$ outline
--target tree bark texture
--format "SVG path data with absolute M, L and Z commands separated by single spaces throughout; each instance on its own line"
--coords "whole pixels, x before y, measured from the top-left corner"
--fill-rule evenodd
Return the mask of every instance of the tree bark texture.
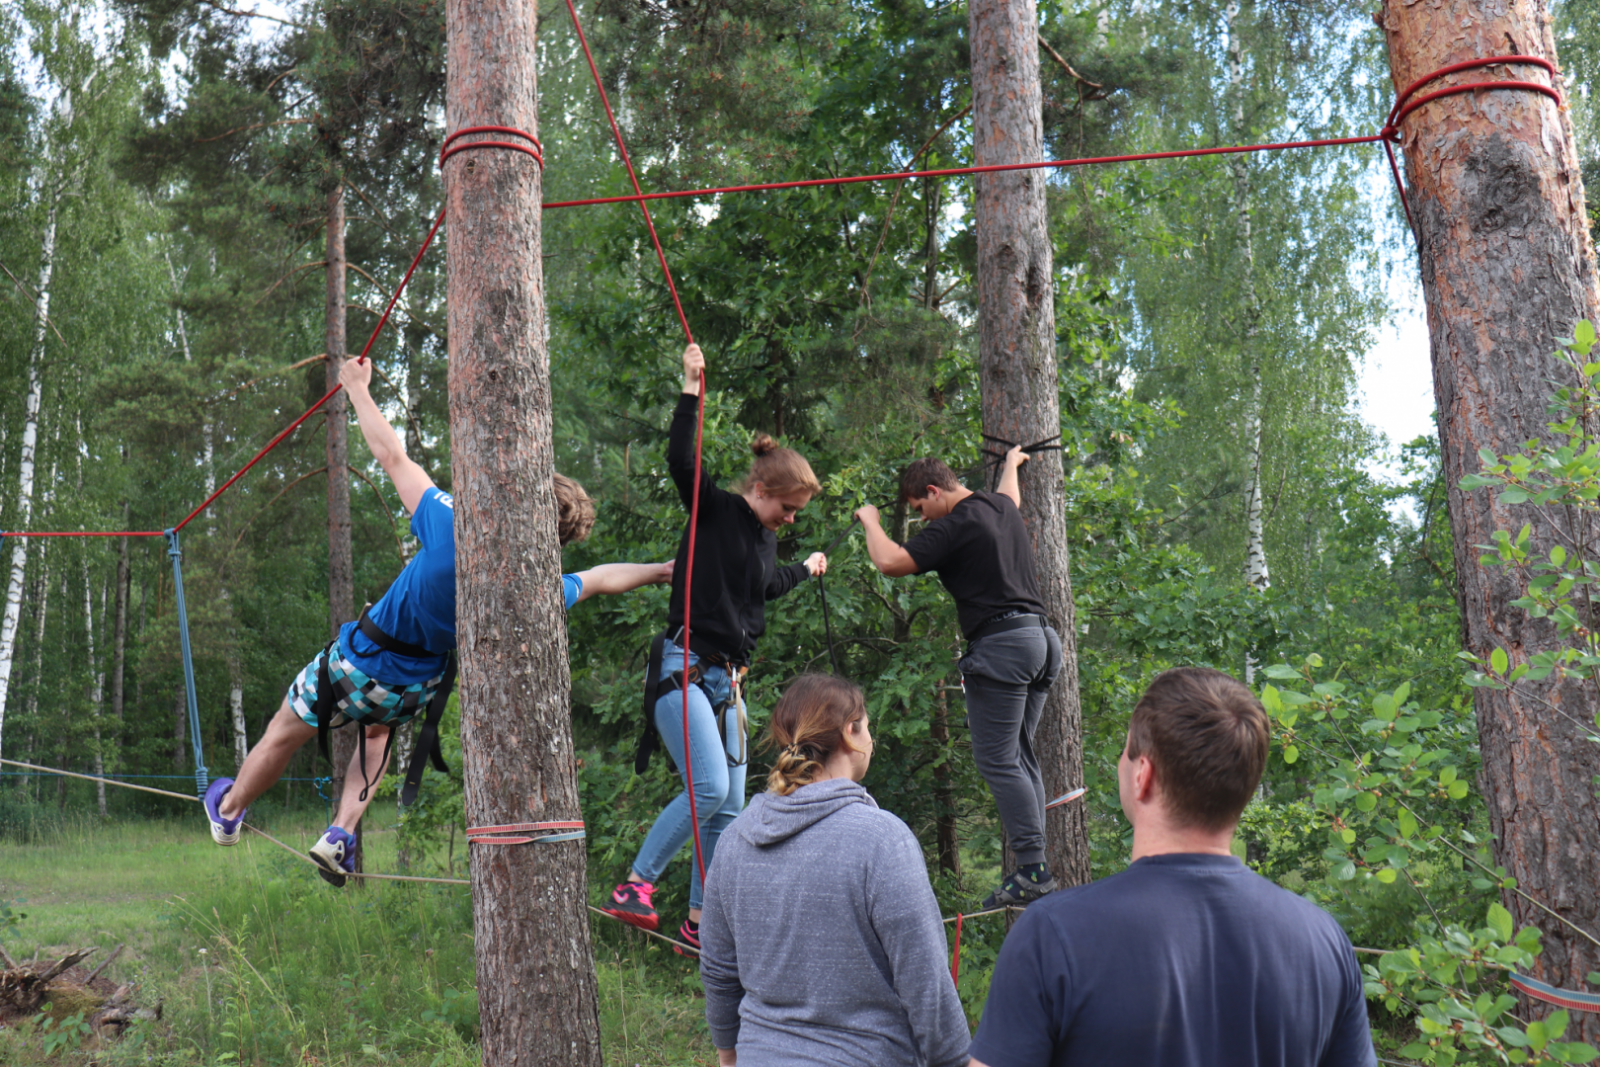
M 30 349 L 17 495 L 17 521 L 19 529 L 26 529 L 31 523 L 36 455 L 42 395 L 42 367 L 47 342 L 48 316 L 56 245 L 57 211 L 53 203 L 47 216 L 42 245 L 34 342 Z M 0 754 L 3 754 L 4 724 L 7 694 L 14 661 L 28 551 L 28 538 L 13 538 L 11 542 L 11 564 L 3 613 L 0 617 Z
M 326 389 L 337 385 L 346 350 L 346 276 L 344 199 L 342 185 L 337 185 L 328 193 L 326 213 L 326 282 L 325 321 Z M 330 475 L 327 480 L 328 576 L 330 637 L 336 636 L 341 625 L 354 618 L 353 558 L 349 478 Z M 348 424 L 346 398 L 341 390 L 325 406 L 327 471 L 345 472 L 348 466 Z M 331 745 L 330 796 L 342 796 L 346 772 L 362 733 L 360 727 L 350 726 L 334 732 Z M 363 870 L 358 825 L 343 829 L 358 836 L 356 871 Z
M 457 546 L 457 615 L 466 813 L 469 827 L 581 818 L 569 716 L 569 675 L 554 492 L 552 405 L 541 259 L 541 174 L 536 161 L 521 152 L 489 149 L 455 154 L 446 164 L 449 387 Z M 597 990 L 588 920 L 584 845 L 570 842 L 510 846 L 472 845 L 471 873 L 484 1063 L 493 1066 L 562 1064 L 573 1067 L 601 1064 Z M 536 134 L 536 0 L 447 0 L 447 130 L 500 124 Z
M 1045 176 L 1043 170 L 976 175 L 977 280 L 979 297 L 980 371 L 984 432 L 1023 445 L 1052 439 L 1061 433 L 1055 343 L 1053 254 L 1047 225 Z M 1031 537 L 1045 606 L 1063 644 L 1064 667 L 1050 694 L 1034 744 L 1049 796 L 1058 795 L 1082 783 L 1082 743 L 1075 640 L 1075 612 L 1068 569 L 1063 470 L 1060 451 L 1043 451 L 1021 469 L 1022 513 Z M 980 166 L 1042 159 L 1042 118 L 1035 0 L 971 0 L 969 6 L 975 163 Z M 1089 855 L 1083 806 L 1066 805 L 1046 813 L 1046 849 L 1051 871 L 1067 885 L 1083 884 L 1089 877 Z
M 1570 121 L 1551 99 L 1529 91 L 1498 90 L 1446 97 L 1424 105 L 1405 120 L 1401 133 L 1427 306 L 1444 472 L 1447 485 L 1465 649 L 1483 656 L 1502 646 L 1513 666 L 1562 643 L 1548 620 L 1533 620 L 1509 602 L 1521 595 L 1515 575 L 1478 565 L 1479 548 L 1498 528 L 1514 532 L 1531 522 L 1534 553 L 1573 533 L 1566 515 L 1545 515 L 1528 506 L 1502 506 L 1491 492 L 1461 492 L 1461 477 L 1479 471 L 1478 449 L 1504 454 L 1545 435 L 1551 381 L 1566 379 L 1564 368 L 1549 356 L 1578 319 L 1600 317 L 1594 254 L 1587 230 L 1583 189 Z M 1519 682 L 1514 691 L 1474 690 L 1482 758 L 1481 785 L 1489 810 L 1497 857 L 1526 893 L 1591 935 L 1600 937 L 1600 812 L 1592 784 L 1600 769 L 1600 749 L 1584 739 L 1597 710 L 1589 687 L 1553 679 L 1544 683 Z M 1556 60 L 1547 4 L 1533 0 L 1387 2 L 1377 18 L 1386 32 L 1396 90 L 1448 64 L 1496 55 L 1528 54 Z M 1510 892 L 1504 901 L 1518 923 L 1541 927 L 1545 946 L 1534 974 L 1558 986 L 1584 989 L 1586 973 L 1600 969 L 1600 952 L 1584 936 Z M 1516 65 L 1467 71 L 1430 83 L 1424 91 L 1493 78 L 1548 82 L 1542 68 Z M 1573 1012 L 1568 1038 L 1600 1043 L 1600 1016 Z M 1521 1009 L 1542 1018 L 1549 1006 L 1525 1002 Z
M 110 695 L 112 716 L 115 720 L 115 744 L 120 747 L 124 717 L 124 693 L 130 577 L 129 538 L 123 536 L 119 541 L 116 575 L 113 638 L 113 653 Z M 131 514 L 131 505 L 124 501 L 123 523 L 126 530 Z

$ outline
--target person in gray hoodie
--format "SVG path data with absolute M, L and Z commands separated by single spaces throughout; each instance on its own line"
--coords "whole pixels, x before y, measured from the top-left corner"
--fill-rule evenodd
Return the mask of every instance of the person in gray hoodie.
M 795 680 L 774 709 L 767 743 L 780 750 L 767 786 L 724 831 L 715 864 L 708 872 L 701 927 L 701 975 L 706 994 L 708 1022 L 721 1066 L 810 1065 L 821 1067 L 963 1067 L 971 1034 L 945 959 L 946 939 L 918 841 L 902 820 L 880 808 L 859 783 L 869 767 L 873 747 L 862 691 L 848 680 L 813 673 Z

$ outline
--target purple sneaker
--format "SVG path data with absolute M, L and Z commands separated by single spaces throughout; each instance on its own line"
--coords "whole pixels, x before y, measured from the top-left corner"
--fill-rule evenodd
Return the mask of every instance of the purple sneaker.
M 337 826 L 330 826 L 308 853 L 319 866 L 319 874 L 324 880 L 337 887 L 343 887 L 347 881 L 347 876 L 353 873 L 355 861 L 356 837 Z
M 237 818 L 227 819 L 220 814 L 220 806 L 223 799 L 235 783 L 232 778 L 217 778 L 212 781 L 204 794 L 203 803 L 210 825 L 211 833 L 215 842 L 222 846 L 232 846 L 238 842 L 240 834 L 240 826 L 249 811 L 241 812 Z

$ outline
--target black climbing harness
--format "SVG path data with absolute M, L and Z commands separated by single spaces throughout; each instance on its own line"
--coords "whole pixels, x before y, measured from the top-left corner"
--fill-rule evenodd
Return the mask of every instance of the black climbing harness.
M 416 739 L 401 793 L 401 804 L 409 807 L 415 800 L 426 765 L 430 760 L 437 771 L 448 774 L 449 768 L 442 755 L 438 735 L 438 725 L 454 686 L 457 670 L 456 656 L 453 650 L 447 653 L 445 670 L 423 715 L 422 727 Z M 332 717 L 338 710 L 339 695 L 328 671 L 328 656 L 338 654 L 338 637 L 326 646 L 318 659 L 317 678 L 317 697 L 313 709 L 317 722 L 319 745 L 324 756 L 332 763 L 330 736 Z M 401 705 L 402 718 L 392 725 L 369 717 L 352 714 L 354 706 L 344 712 L 347 718 L 364 729 L 359 744 L 359 764 L 364 785 L 360 797 L 364 803 L 373 784 L 367 773 L 365 725 L 382 725 L 390 727 L 379 768 L 387 765 L 398 727 L 415 715 L 416 694 L 407 694 Z M 360 631 L 383 650 L 411 658 L 434 658 L 441 654 L 391 636 L 376 626 L 364 607 L 358 623 Z M 355 697 L 355 687 L 345 685 L 343 696 Z
M 681 691 L 684 683 L 685 670 L 675 671 L 661 678 L 665 644 L 673 638 L 666 630 L 652 640 L 646 674 L 642 707 L 643 727 L 636 749 L 634 768 L 636 774 L 644 775 L 651 755 L 662 746 L 654 712 L 658 701 L 667 694 Z M 729 697 L 719 702 L 714 699 L 710 688 L 704 680 L 704 671 L 699 662 L 689 665 L 687 671 L 689 682 L 699 688 L 712 707 L 719 735 L 726 751 L 726 717 L 730 707 L 736 711 L 739 738 L 739 748 L 737 760 L 731 753 L 726 754 L 730 766 L 742 766 L 748 761 L 747 740 L 748 723 L 740 690 L 743 671 L 721 656 L 704 657 L 719 662 L 730 674 Z M 663 750 L 673 773 L 679 772 L 669 751 Z

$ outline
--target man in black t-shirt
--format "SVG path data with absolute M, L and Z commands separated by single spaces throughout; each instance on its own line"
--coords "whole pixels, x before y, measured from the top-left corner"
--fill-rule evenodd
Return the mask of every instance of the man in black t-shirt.
M 982 908 L 1027 904 L 1056 888 L 1044 856 L 1045 791 L 1032 743 L 1050 687 L 1062 667 L 1060 638 L 1047 620 L 1036 576 L 1032 547 L 1019 510 L 1021 501 L 1017 470 L 1029 457 L 1018 447 L 1006 455 L 1003 475 L 995 494 L 965 489 L 946 464 L 930 457 L 914 461 L 901 476 L 901 497 L 928 525 L 902 547 L 882 530 L 877 509 L 868 505 L 855 512 L 865 529 L 869 554 L 874 564 L 890 578 L 935 571 L 957 604 L 958 620 L 969 645 L 961 663 L 974 761 L 991 789 L 1018 866 L 982 904 Z
M 1252 872 L 1230 852 L 1239 815 L 1257 789 L 1267 759 L 1270 733 L 1264 708 L 1248 688 L 1220 671 L 1193 667 L 1169 670 L 1155 679 L 1134 709 L 1118 771 L 1120 800 L 1134 831 L 1130 868 L 1091 884 L 1064 890 L 1028 910 L 1008 935 L 998 958 L 977 1036 L 970 1049 L 971 1067 L 1067 1067 L 1122 1064 L 1161 1067 L 1377 1067 L 1360 970 L 1348 937 L 1329 913 Z

